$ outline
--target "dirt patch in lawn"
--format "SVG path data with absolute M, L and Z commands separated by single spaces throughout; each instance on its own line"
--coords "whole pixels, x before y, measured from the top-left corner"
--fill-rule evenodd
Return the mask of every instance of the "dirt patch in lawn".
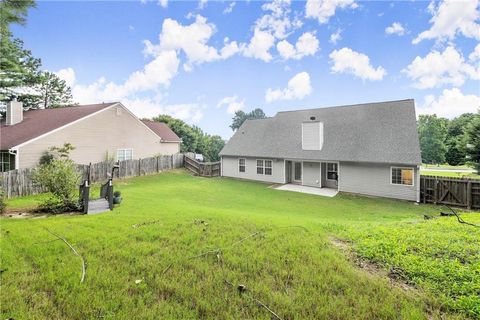
M 329 239 L 332 245 L 344 253 L 350 261 L 351 261 L 359 268 L 367 272 L 368 274 L 384 278 L 388 278 L 391 285 L 398 287 L 405 291 L 416 291 L 417 289 L 411 284 L 406 281 L 402 270 L 393 267 L 388 270 L 379 265 L 368 260 L 362 258 L 357 255 L 353 250 L 351 242 L 333 237 L 330 237 Z

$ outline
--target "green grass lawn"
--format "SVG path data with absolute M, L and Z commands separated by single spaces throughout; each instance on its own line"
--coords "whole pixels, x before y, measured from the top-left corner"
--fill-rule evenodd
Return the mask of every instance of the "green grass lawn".
M 437 176 L 442 177 L 448 177 L 463 178 L 476 179 L 480 179 L 480 175 L 473 173 L 456 172 L 444 171 L 422 171 L 421 169 L 421 175 Z
M 438 208 L 405 202 L 346 195 L 329 198 L 270 189 L 265 184 L 216 178 L 212 179 L 193 177 L 180 170 L 151 176 L 115 182 L 115 189 L 122 191 L 123 203 L 112 212 L 97 215 L 60 216 L 41 219 L 1 218 L 1 288 L 0 307 L 2 318 L 31 319 L 271 319 L 272 315 L 260 302 L 284 319 L 390 319 L 459 318 L 480 317 L 480 230 L 460 224 L 450 217 L 423 221 L 423 215 L 438 212 Z M 384 276 L 359 268 L 349 255 L 332 244 L 332 237 L 348 240 L 358 255 L 394 272 L 404 281 L 408 281 L 414 289 L 404 290 Z M 87 261 L 86 280 L 80 284 L 81 260 L 61 241 L 57 241 L 46 228 L 66 238 Z M 40 196 L 12 200 L 7 204 L 16 209 L 35 204 Z M 480 213 L 463 214 L 465 220 L 480 224 Z M 248 288 L 242 294 L 236 289 L 240 283 Z M 131 226 L 154 221 L 135 228 Z

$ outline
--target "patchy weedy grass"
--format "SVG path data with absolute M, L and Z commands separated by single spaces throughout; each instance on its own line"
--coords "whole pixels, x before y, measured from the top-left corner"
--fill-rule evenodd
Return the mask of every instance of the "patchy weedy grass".
M 353 241 L 355 250 L 360 257 L 368 259 L 390 270 L 391 276 L 407 282 L 430 292 L 441 299 L 444 305 L 442 308 L 446 310 L 455 310 L 466 314 L 473 318 L 480 318 L 480 228 L 458 223 L 456 217 L 443 217 L 438 219 L 392 225 L 378 226 L 363 226 L 359 228 L 346 227 L 342 230 L 343 236 Z M 480 214 L 463 214 L 462 218 L 466 221 L 480 225 Z
M 421 171 L 421 175 L 431 176 L 446 177 L 460 178 L 471 179 L 480 179 L 480 175 L 473 173 L 458 172 L 444 171 L 438 170 L 440 171 L 431 171 L 427 170 L 429 171 Z
M 328 198 L 269 189 L 264 184 L 223 179 L 206 179 L 193 177 L 180 171 L 116 182 L 116 190 L 122 191 L 124 202 L 112 212 L 93 216 L 67 216 L 44 219 L 0 219 L 2 258 L 0 262 L 2 289 L 0 308 L 3 318 L 28 319 L 78 319 L 95 318 L 118 319 L 169 319 L 173 318 L 238 319 L 269 319 L 273 316 L 264 305 L 284 319 L 405 319 L 440 318 L 445 311 L 458 310 L 456 314 L 447 314 L 453 318 L 462 318 L 479 306 L 447 303 L 445 309 L 441 304 L 451 301 L 450 286 L 434 288 L 428 277 L 438 269 L 431 268 L 411 280 L 424 290 L 405 291 L 391 284 L 387 278 L 370 274 L 352 264 L 342 251 L 331 245 L 330 234 L 354 240 L 360 253 L 381 263 L 394 256 L 398 239 L 388 233 L 389 229 L 396 233 L 407 232 L 413 244 L 429 239 L 430 225 L 443 224 L 445 237 L 459 248 L 464 245 L 474 250 L 476 242 L 465 232 L 455 233 L 466 228 L 450 219 L 421 222 L 423 215 L 431 206 L 416 206 L 411 203 L 344 195 Z M 56 239 L 45 228 L 67 239 L 87 263 L 86 280 L 81 284 L 82 262 L 65 243 Z M 384 239 L 379 251 L 390 252 L 379 255 L 383 260 L 367 253 L 375 238 Z M 478 256 L 473 258 L 464 251 L 464 264 L 478 271 Z M 451 246 L 444 246 L 442 259 L 450 263 L 458 257 L 446 256 L 453 251 Z M 470 288 L 464 278 L 454 280 L 471 290 L 478 289 L 478 276 Z M 422 266 L 424 256 L 419 251 L 417 264 Z M 391 259 L 391 263 L 400 268 L 400 261 Z M 236 289 L 240 285 L 247 287 L 244 293 Z M 444 238 L 438 243 L 449 243 Z M 440 236 L 440 230 L 433 231 Z

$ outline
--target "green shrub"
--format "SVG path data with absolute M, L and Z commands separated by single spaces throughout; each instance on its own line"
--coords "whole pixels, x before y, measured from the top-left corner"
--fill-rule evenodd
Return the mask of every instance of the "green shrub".
M 42 164 L 33 172 L 33 180 L 44 187 L 48 192 L 52 193 L 52 197 L 48 199 L 41 204 L 39 209 L 45 212 L 58 213 L 67 211 L 78 210 L 78 200 L 76 197 L 76 189 L 80 176 L 76 170 L 76 166 L 72 160 L 68 158 L 68 154 L 73 148 L 70 144 L 66 144 L 61 148 L 51 148 L 50 150 L 55 152 L 52 160 Z

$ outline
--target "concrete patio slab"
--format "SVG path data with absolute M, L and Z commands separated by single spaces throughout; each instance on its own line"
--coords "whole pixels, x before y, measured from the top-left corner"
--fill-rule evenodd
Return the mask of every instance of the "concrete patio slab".
M 338 189 L 328 188 L 321 188 L 304 186 L 300 185 L 290 184 L 284 184 L 286 185 L 281 185 L 277 187 L 274 188 L 278 190 L 289 191 L 304 193 L 323 196 L 329 197 L 333 197 L 338 193 Z

